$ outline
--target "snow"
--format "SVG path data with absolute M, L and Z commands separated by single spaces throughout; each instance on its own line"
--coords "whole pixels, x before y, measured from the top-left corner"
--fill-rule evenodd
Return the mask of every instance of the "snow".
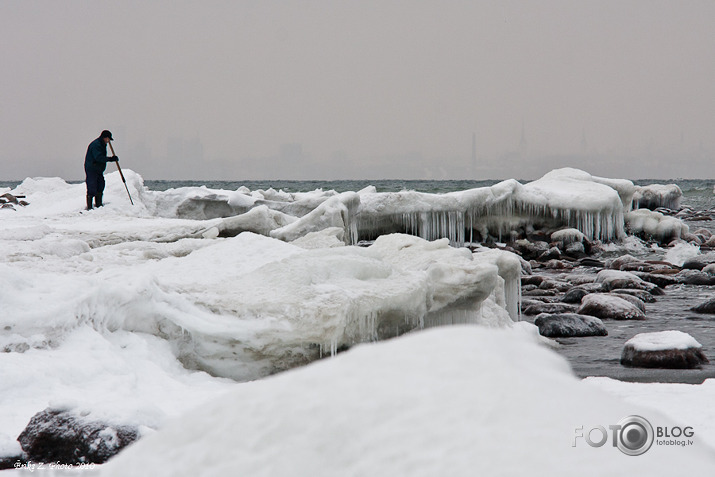
M 715 379 L 707 379 L 701 385 L 665 383 L 637 383 L 625 382 L 603 377 L 590 377 L 585 379 L 584 383 L 640 407 L 644 407 L 656 412 L 665 414 L 682 428 L 686 426 L 692 426 L 698 441 L 715 449 L 715 408 L 711 405 L 715 397 Z
M 576 468 L 583 475 L 623 474 L 632 472 L 659 475 L 677 459 L 679 472 L 701 471 L 714 465 L 713 456 L 698 442 L 695 446 L 676 449 L 655 445 L 642 458 L 629 457 L 612 447 L 592 448 L 576 436 L 576 428 L 612 424 L 631 414 L 644 415 L 656 427 L 675 423 L 658 412 L 622 402 L 574 378 L 562 358 L 519 333 L 475 327 L 453 327 L 414 333 L 388 342 L 359 346 L 328 361 L 323 361 L 264 380 L 244 384 L 229 393 L 167 425 L 164 429 L 138 442 L 104 466 L 101 476 L 150 475 L 350 475 L 420 476 L 522 475 L 530 469 L 539 469 L 539 475 L 571 476 Z
M 642 333 L 636 335 L 625 343 L 626 346 L 630 346 L 639 351 L 656 351 L 676 349 L 681 350 L 692 348 L 700 348 L 703 346 L 695 340 L 691 335 L 677 330 L 667 330 L 658 332 Z
M 157 475 L 236 475 L 239 464 L 259 475 L 322 473 L 397 475 L 471 475 L 475 473 L 517 475 L 536 465 L 549 470 L 555 452 L 564 464 L 549 473 L 560 476 L 576 466 L 598 473 L 635 467 L 634 460 L 611 448 L 569 447 L 578 425 L 608 425 L 641 409 L 593 391 L 572 376 L 565 361 L 546 348 L 556 346 L 519 318 L 521 259 L 500 250 L 454 248 L 484 231 L 507 234 L 517 225 L 541 223 L 576 229 L 589 238 L 615 238 L 621 234 L 630 182 L 598 178 L 576 170 L 558 170 L 528 185 L 510 179 L 494 186 L 449 194 L 377 193 L 374 187 L 351 193 L 221 190 L 195 187 L 152 192 L 132 170 L 123 169 L 134 207 L 116 171 L 106 175 L 105 207 L 84 212 L 85 186 L 53 178 L 27 179 L 11 193 L 27 195 L 28 206 L 0 212 L 0 384 L 0 456 L 18 455 L 16 438 L 33 415 L 49 406 L 72 409 L 93 419 L 139 426 L 146 437 L 131 452 L 151 454 L 157 446 L 176 446 L 177 458 L 170 453 L 119 459 L 105 468 L 108 475 L 138 475 L 124 466 L 138 465 L 143 476 L 158 465 Z M 645 465 L 655 469 L 676 455 L 653 448 Z M 708 468 L 698 448 L 684 451 L 692 470 Z M 377 231 L 380 236 L 368 247 L 354 247 L 355 241 Z

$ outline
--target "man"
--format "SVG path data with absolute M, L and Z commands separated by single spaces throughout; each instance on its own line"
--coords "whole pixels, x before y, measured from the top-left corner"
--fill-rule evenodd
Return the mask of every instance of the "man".
M 104 130 L 99 137 L 90 143 L 87 150 L 84 166 L 86 174 L 86 180 L 87 194 L 86 198 L 87 204 L 87 210 L 91 210 L 93 197 L 95 207 L 101 207 L 103 192 L 105 185 L 103 174 L 106 168 L 107 162 L 115 162 L 120 159 L 116 156 L 107 157 L 107 145 L 113 138 L 110 131 Z

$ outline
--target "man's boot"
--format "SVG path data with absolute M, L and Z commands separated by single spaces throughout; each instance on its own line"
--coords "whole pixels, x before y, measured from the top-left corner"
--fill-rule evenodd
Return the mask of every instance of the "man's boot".
M 101 193 L 97 193 L 99 194 L 96 194 L 94 199 L 95 201 L 95 207 L 101 207 L 103 206 L 102 202 L 102 198 L 103 194 Z
M 90 210 L 94 207 L 92 207 L 92 202 L 93 196 L 88 194 L 87 193 L 86 200 L 86 210 Z

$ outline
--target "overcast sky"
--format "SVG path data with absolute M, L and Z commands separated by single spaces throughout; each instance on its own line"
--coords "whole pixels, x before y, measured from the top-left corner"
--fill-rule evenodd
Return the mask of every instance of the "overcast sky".
M 87 145 L 105 128 L 112 130 L 121 165 L 151 179 L 228 179 L 535 178 L 556 167 L 575 166 L 601 176 L 638 178 L 715 177 L 715 1 L 515 1 L 511 2 L 387 0 L 332 1 L 21 1 L 0 1 L 0 180 L 56 175 L 69 180 L 84 179 L 82 164 Z

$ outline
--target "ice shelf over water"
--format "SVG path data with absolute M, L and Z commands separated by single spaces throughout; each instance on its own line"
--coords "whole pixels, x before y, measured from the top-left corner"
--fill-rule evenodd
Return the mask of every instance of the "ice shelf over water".
M 157 204 L 165 204 L 168 197 L 179 203 L 172 208 L 160 205 L 154 206 L 156 210 L 183 218 L 206 219 L 231 217 L 214 226 L 208 234 L 232 235 L 247 230 L 265 234 L 284 240 L 291 240 L 307 233 L 329 227 L 344 227 L 346 244 L 390 233 L 407 233 L 431 240 L 446 237 L 455 245 L 484 240 L 490 237 L 500 240 L 507 239 L 518 229 L 541 227 L 561 228 L 570 227 L 577 229 L 589 239 L 610 240 L 622 238 L 624 234 L 624 213 L 629 211 L 635 187 L 631 181 L 596 177 L 580 170 L 567 168 L 553 171 L 538 180 L 525 184 L 512 179 L 503 181 L 492 186 L 441 194 L 433 194 L 414 191 L 377 192 L 373 186 L 357 192 L 338 194 L 332 191 L 292 194 L 279 191 L 253 191 L 243 188 L 233 192 L 194 188 L 181 200 L 172 192 L 153 198 Z M 261 210 L 244 219 L 239 218 L 260 206 Z

